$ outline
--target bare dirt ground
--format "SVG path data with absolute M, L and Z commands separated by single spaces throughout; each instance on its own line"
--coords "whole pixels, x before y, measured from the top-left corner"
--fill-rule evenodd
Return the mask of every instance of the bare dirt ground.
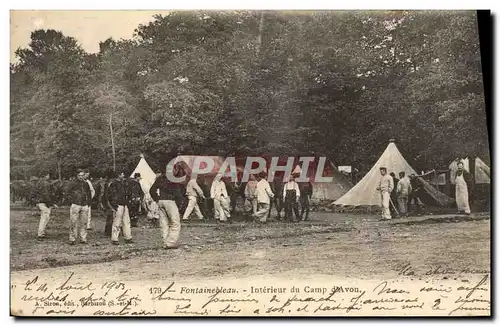
M 68 245 L 68 208 L 63 207 L 54 211 L 47 230 L 48 239 L 42 242 L 35 240 L 39 217 L 38 212 L 12 206 L 11 213 L 11 266 L 12 276 L 20 276 L 36 269 L 38 275 L 57 278 L 58 274 L 70 270 L 81 275 L 97 275 L 104 279 L 118 276 L 125 281 L 173 279 L 217 279 L 222 277 L 239 278 L 261 275 L 285 275 L 308 278 L 314 275 L 331 275 L 348 278 L 394 277 L 399 266 L 408 262 L 416 269 L 437 266 L 455 269 L 471 268 L 476 270 L 489 271 L 490 261 L 490 213 L 478 213 L 470 216 L 440 215 L 413 217 L 380 222 L 378 216 L 340 213 L 312 213 L 310 221 L 298 223 L 273 222 L 266 225 L 238 222 L 226 226 L 208 222 L 183 224 L 181 232 L 181 248 L 177 250 L 161 250 L 160 229 L 144 228 L 133 228 L 134 244 L 111 245 L 110 239 L 104 236 L 104 218 L 94 211 L 95 229 L 89 233 L 88 244 Z

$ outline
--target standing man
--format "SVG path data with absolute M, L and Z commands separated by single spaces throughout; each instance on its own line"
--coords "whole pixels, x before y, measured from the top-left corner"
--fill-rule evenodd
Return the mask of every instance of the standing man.
M 95 194 L 95 190 L 90 179 L 90 174 L 88 170 L 85 171 L 84 179 L 85 181 L 89 186 L 91 194 L 91 199 L 89 204 L 88 211 L 87 230 L 92 230 L 91 221 L 91 213 L 92 199 L 94 198 Z
M 381 167 L 380 170 L 381 177 L 379 183 L 379 187 L 376 188 L 381 194 L 382 214 L 382 218 L 387 220 L 391 219 L 390 208 L 389 210 L 390 200 L 390 195 L 394 187 L 393 180 L 391 176 L 387 174 L 387 170 L 385 167 Z
M 420 185 L 418 179 L 415 175 L 416 174 L 411 174 L 410 176 L 411 190 L 408 203 L 408 211 L 409 213 L 412 209 L 411 207 L 413 203 L 414 203 L 416 207 L 416 211 L 417 215 L 420 215 L 421 213 L 420 201 L 419 197 L 420 189 Z
M 237 181 L 231 182 L 230 180 L 227 188 L 229 196 L 230 202 L 230 212 L 234 213 L 236 209 L 237 201 L 239 195 L 240 197 L 241 185 L 241 181 L 235 180 Z
M 88 221 L 88 212 L 92 197 L 91 196 L 91 191 L 88 183 L 84 180 L 85 176 L 85 172 L 82 170 L 78 170 L 77 179 L 70 184 L 68 192 L 70 207 L 70 224 L 69 241 L 70 245 L 74 245 L 79 234 L 80 238 L 80 243 L 87 244 L 87 232 L 86 228 Z
M 215 219 L 219 222 L 225 223 L 230 216 L 229 207 L 229 198 L 225 184 L 222 180 L 220 175 L 217 175 L 214 179 L 211 188 L 211 197 L 214 201 Z
M 211 197 L 211 186 L 210 181 L 208 177 L 204 175 L 199 175 L 198 178 L 200 181 L 196 183 L 198 183 L 203 192 L 204 196 L 206 199 L 202 201 L 199 203 L 202 213 L 205 217 L 205 218 L 210 219 L 214 217 L 213 212 L 214 205 L 213 200 Z
M 400 178 L 398 183 L 397 184 L 396 188 L 399 210 L 401 217 L 408 217 L 407 206 L 408 208 L 408 199 L 410 194 L 412 190 L 411 182 L 407 176 L 405 176 L 405 172 L 400 172 L 399 175 Z
M 277 212 L 277 219 L 280 220 L 281 218 L 281 212 L 284 208 L 284 202 L 283 197 L 278 195 L 274 197 L 273 201 Z M 282 193 L 283 189 L 285 183 L 283 179 L 275 179 L 273 183 L 274 187 L 275 193 L 278 194 Z
M 103 213 L 106 219 L 104 232 L 106 236 L 111 237 L 112 233 L 112 226 L 114 218 L 114 210 L 111 206 L 109 202 L 109 187 L 113 180 L 113 173 L 110 171 L 106 171 L 104 181 L 99 184 L 100 188 L 98 192 L 99 193 L 98 198 L 99 206 Z
M 300 221 L 300 216 L 298 206 L 299 199 L 301 195 L 300 192 L 299 186 L 294 179 L 294 175 L 290 175 L 288 182 L 284 185 L 282 194 L 285 205 L 285 220 L 293 221 Z M 292 217 L 295 212 L 295 219 Z
M 52 207 L 56 207 L 55 202 L 53 191 L 50 180 L 50 174 L 47 174 L 38 181 L 36 189 L 38 194 L 37 206 L 40 211 L 40 218 L 38 230 L 38 240 L 42 240 L 46 238 L 45 231 L 47 225 L 49 221 Z
M 138 225 L 139 216 L 141 211 L 141 206 L 144 196 L 140 182 L 141 178 L 140 173 L 135 173 L 133 178 L 128 180 L 128 184 L 130 195 L 129 210 L 131 222 L 131 227 L 137 227 Z
M 112 229 L 111 240 L 113 245 L 119 245 L 119 238 L 120 230 L 123 229 L 123 235 L 126 243 L 133 243 L 132 238 L 130 219 L 128 204 L 130 200 L 130 192 L 124 172 L 120 172 L 117 179 L 110 184 L 108 188 L 108 199 L 114 214 Z
M 392 177 L 393 181 L 393 186 L 394 186 L 390 196 L 391 200 L 390 207 L 392 217 L 393 216 L 397 216 L 398 214 L 398 212 L 395 205 L 397 205 L 398 201 L 397 198 L 397 185 L 399 181 L 398 177 L 397 179 L 394 172 L 391 172 L 390 175 Z
M 150 187 L 153 185 L 147 184 L 145 180 L 141 178 L 139 181 L 142 190 L 143 196 L 143 201 L 142 203 L 143 209 L 146 213 L 148 219 L 152 227 L 159 227 L 159 218 L 160 220 L 159 209 L 157 203 L 153 200 L 150 194 Z M 157 175 L 157 177 L 162 174 L 161 173 Z
M 251 214 L 254 215 L 257 211 L 257 198 L 256 194 L 257 184 L 258 183 L 254 175 L 249 175 L 249 180 L 245 188 L 244 192 L 246 201 L 250 204 L 251 208 Z
M 178 241 L 180 234 L 181 227 L 179 210 L 175 200 L 180 196 L 182 197 L 181 189 L 178 184 L 171 182 L 166 176 L 164 171 L 157 177 L 150 190 L 150 194 L 153 200 L 158 204 L 160 216 L 160 226 L 162 231 L 163 247 L 165 249 L 178 249 Z
M 304 221 L 308 220 L 308 218 L 310 210 L 310 198 L 312 197 L 313 189 L 312 183 L 309 181 L 307 182 L 300 182 L 299 185 L 300 193 L 301 213 L 300 218 L 304 220 Z M 305 219 L 304 216 L 304 211 L 305 213 Z
M 183 216 L 183 220 L 188 220 L 190 215 L 194 211 L 199 220 L 203 220 L 203 216 L 198 203 L 198 197 L 205 199 L 205 197 L 202 190 L 198 184 L 195 178 L 191 178 L 187 184 L 186 189 L 186 195 L 188 199 L 188 204 Z
M 258 210 L 253 216 L 259 219 L 260 223 L 266 223 L 270 208 L 270 203 L 272 198 L 274 198 L 274 194 L 272 191 L 268 181 L 266 180 L 267 174 L 266 172 L 261 172 L 258 177 L 257 189 L 256 190 L 258 206 Z
M 464 213 L 469 216 L 471 212 L 469 204 L 469 189 L 468 185 L 472 185 L 472 180 L 469 173 L 465 169 L 464 171 L 464 166 L 462 162 L 457 163 L 457 170 L 455 179 L 456 191 L 456 200 L 457 208 L 459 213 Z

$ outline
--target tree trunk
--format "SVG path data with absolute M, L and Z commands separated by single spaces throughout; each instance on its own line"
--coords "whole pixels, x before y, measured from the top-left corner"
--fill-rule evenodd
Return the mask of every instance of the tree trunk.
M 257 40 L 257 55 L 261 54 L 260 53 L 261 46 L 262 42 L 262 37 L 264 26 L 264 11 L 262 11 L 261 14 L 259 28 L 259 32 Z
M 112 112 L 109 117 L 109 123 L 111 138 L 112 149 L 113 161 L 113 171 L 116 172 L 116 161 L 115 152 L 114 137 L 112 123 Z
M 61 164 L 59 160 L 57 163 L 58 179 L 61 180 L 62 180 L 61 168 Z

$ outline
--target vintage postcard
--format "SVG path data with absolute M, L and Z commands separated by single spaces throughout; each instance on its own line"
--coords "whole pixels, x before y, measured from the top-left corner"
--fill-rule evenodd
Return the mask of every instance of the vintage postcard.
M 483 69 L 491 69 L 485 64 L 484 27 L 490 13 L 471 11 L 231 11 L 53 11 L 11 11 L 10 106 L 10 307 L 12 316 L 66 317 L 71 316 L 253 316 L 491 316 L 490 224 L 491 166 Z

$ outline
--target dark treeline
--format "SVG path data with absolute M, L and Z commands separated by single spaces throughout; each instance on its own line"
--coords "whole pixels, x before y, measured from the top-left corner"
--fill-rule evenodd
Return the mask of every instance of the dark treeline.
M 337 165 L 353 165 L 365 171 L 375 162 L 391 138 L 395 138 L 402 153 L 415 169 L 442 168 L 457 156 L 478 155 L 489 164 L 489 155 L 476 14 L 471 12 L 175 12 L 167 16 L 156 16 L 150 24 L 137 26 L 133 40 L 109 40 L 101 43 L 98 54 L 87 54 L 73 37 L 53 30 L 37 30 L 32 33 L 29 47 L 17 50 L 17 63 L 11 65 L 11 178 L 22 178 L 48 171 L 67 178 L 79 167 L 89 167 L 94 173 L 112 167 L 110 122 L 113 126 L 117 168 L 131 170 L 143 152 L 154 169 L 177 153 L 204 155 L 287 155 L 307 154 L 326 155 Z

